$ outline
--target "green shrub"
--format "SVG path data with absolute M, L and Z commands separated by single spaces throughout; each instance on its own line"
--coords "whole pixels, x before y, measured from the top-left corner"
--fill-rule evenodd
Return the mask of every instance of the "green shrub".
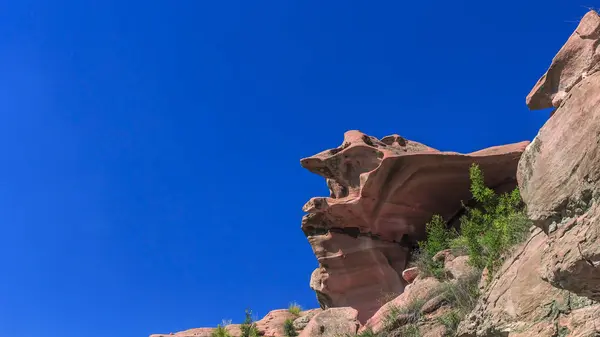
M 531 224 L 525 214 L 518 189 L 499 195 L 495 194 L 493 190 L 485 186 L 483 173 L 476 164 L 470 168 L 471 191 L 479 206 L 475 208 L 467 208 L 466 214 L 460 219 L 461 227 L 461 237 L 456 241 L 460 240 L 462 244 L 466 243 L 466 250 L 469 256 L 469 262 L 478 269 L 488 268 L 490 276 L 494 273 L 503 261 L 503 255 L 513 246 L 523 241 L 526 237 Z M 456 242 L 450 246 L 458 246 Z
M 294 302 L 293 302 L 289 304 L 288 311 L 293 314 L 297 316 L 299 316 L 302 310 L 302 307 L 298 304 Z
M 470 264 L 479 269 L 488 268 L 490 276 L 494 273 L 503 261 L 504 254 L 513 246 L 523 241 L 526 237 L 531 223 L 527 218 L 524 211 L 518 189 L 499 195 L 485 185 L 483 173 L 477 165 L 473 164 L 470 169 L 471 191 L 473 198 L 477 203 L 476 207 L 466 207 L 466 212 L 460 219 L 460 235 L 453 229 L 447 229 L 445 223 L 441 217 L 437 215 L 433 216 L 430 222 L 426 225 L 427 239 L 419 244 L 419 252 L 415 259 L 416 265 L 424 275 L 444 278 L 443 262 L 432 261 L 431 258 L 439 251 L 450 248 L 455 252 L 468 254 Z
M 293 324 L 293 320 L 291 319 L 287 319 L 284 323 L 284 336 L 289 337 L 294 337 L 298 336 L 298 334 Z
M 216 329 L 212 331 L 211 336 L 212 337 L 231 337 L 231 336 L 225 328 L 225 327 L 219 324 Z
M 407 337 L 421 337 L 421 334 L 418 325 L 414 323 L 403 326 L 403 327 L 400 328 L 398 332 L 398 336 Z
M 455 336 L 458 327 L 464 316 L 460 314 L 454 310 L 452 310 L 442 315 L 437 318 L 438 322 L 439 322 L 445 326 L 446 330 L 445 336 Z
M 475 272 L 474 273 L 453 281 L 443 283 L 440 290 L 441 294 L 457 313 L 461 318 L 473 310 L 476 304 L 480 294 L 478 285 L 481 277 L 481 273 Z
M 446 224 L 442 217 L 438 215 L 434 215 L 431 220 L 431 221 L 426 224 L 427 239 L 418 243 L 419 249 L 415 256 L 413 258 L 420 272 L 425 276 L 433 276 L 439 279 L 443 278 L 444 274 L 444 269 L 443 262 L 437 261 L 433 261 L 433 256 L 440 251 L 450 248 L 451 243 L 459 236 L 454 230 L 449 230 L 446 228 Z
M 364 330 L 356 335 L 356 337 L 377 337 L 381 335 L 382 334 L 377 334 L 374 332 L 373 332 L 371 328 L 368 328 Z
M 241 334 L 240 337 L 257 337 L 259 336 L 259 332 L 252 318 L 252 312 L 249 308 L 245 312 L 245 318 L 244 322 L 240 325 Z

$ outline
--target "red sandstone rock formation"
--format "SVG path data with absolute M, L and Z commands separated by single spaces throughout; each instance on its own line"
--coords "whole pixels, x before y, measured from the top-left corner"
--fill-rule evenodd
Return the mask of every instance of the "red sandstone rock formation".
M 440 214 L 446 219 L 453 218 L 461 208 L 461 201 L 470 199 L 469 167 L 473 163 L 478 163 L 485 173 L 487 186 L 504 190 L 516 187 L 515 175 L 518 159 L 529 142 L 524 142 L 490 148 L 465 155 L 452 152 L 441 152 L 419 143 L 407 140 L 397 135 L 385 137 L 380 140 L 357 131 L 347 131 L 341 146 L 301 160 L 303 167 L 326 178 L 330 193 L 328 198 L 312 198 L 303 208 L 308 214 L 303 218 L 302 227 L 320 264 L 311 277 L 311 286 L 316 292 L 323 308 L 349 306 L 359 310 L 359 321 L 364 322 L 374 314 L 380 306 L 378 299 L 381 293 L 402 293 L 405 283 L 401 275 L 406 266 L 410 247 L 425 236 L 425 223 L 430 220 L 433 214 Z
M 564 336 L 577 337 L 600 336 L 600 260 L 600 206 L 598 202 L 600 194 L 600 54 L 598 47 L 600 40 L 600 16 L 592 10 L 584 16 L 577 28 L 553 60 L 549 70 L 537 83 L 527 98 L 527 104 L 532 110 L 554 107 L 555 111 L 523 154 L 518 167 L 519 187 L 529 215 L 538 227 L 524 244 L 519 247 L 505 263 L 484 293 L 476 308 L 460 326 L 458 336 L 463 337 L 501 335 L 519 337 L 532 336 L 545 337 Z
M 556 109 L 524 154 L 519 164 L 518 179 L 523 200 L 527 203 L 528 214 L 549 236 L 544 261 L 545 269 L 542 276 L 555 286 L 595 300 L 600 300 L 600 209 L 598 202 L 600 198 L 600 91 L 600 16 L 591 10 L 584 17 L 574 32 L 553 60 L 547 72 L 529 94 L 527 102 L 531 109 L 545 108 L 553 105 Z

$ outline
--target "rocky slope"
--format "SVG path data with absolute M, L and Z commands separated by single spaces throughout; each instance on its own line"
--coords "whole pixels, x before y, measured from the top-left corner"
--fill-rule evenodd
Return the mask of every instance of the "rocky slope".
M 495 336 L 582 337 L 600 336 L 600 113 L 600 16 L 592 10 L 584 18 L 527 97 L 527 104 L 531 110 L 553 108 L 553 113 L 531 144 L 521 143 L 490 148 L 466 155 L 439 151 L 396 135 L 385 137 L 380 140 L 356 131 L 348 131 L 341 146 L 301 160 L 305 168 L 326 178 L 330 191 L 329 198 L 312 198 L 303 208 L 308 213 L 302 220 L 302 228 L 319 262 L 319 266 L 312 275 L 310 285 L 316 292 L 322 308 L 303 312 L 298 317 L 285 310 L 275 310 L 258 322 L 260 334 L 274 337 L 283 336 L 283 321 L 291 318 L 301 337 L 353 335 L 357 333 L 388 335 L 391 322 L 395 336 L 415 336 L 415 328 L 422 337 L 454 336 L 469 337 L 491 337 Z M 502 266 L 488 282 L 486 276 L 478 285 L 482 296 L 473 299 L 473 309 L 454 331 L 447 322 L 452 306 L 438 291 L 446 286 L 456 288 L 481 273 L 469 265 L 467 256 L 455 256 L 449 251 L 441 251 L 435 258 L 442 262 L 447 277 L 445 281 L 423 276 L 418 269 L 407 267 L 411 247 L 425 236 L 424 224 L 435 214 L 441 214 L 451 227 L 461 210 L 461 201 L 470 199 L 468 167 L 476 162 L 485 173 L 486 184 L 502 192 L 518 185 L 529 216 L 534 224 L 526 241 L 507 254 Z M 194 329 L 174 334 L 181 337 L 208 337 L 214 329 Z M 232 325 L 227 328 L 232 336 L 239 336 L 239 326 Z M 394 293 L 387 303 L 381 299 L 384 293 Z

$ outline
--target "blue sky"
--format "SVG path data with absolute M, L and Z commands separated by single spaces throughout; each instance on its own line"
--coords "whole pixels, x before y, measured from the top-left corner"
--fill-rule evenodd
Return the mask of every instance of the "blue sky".
M 300 229 L 301 207 L 311 196 L 328 195 L 324 180 L 300 168 L 299 159 L 340 144 L 344 130 L 357 129 L 380 138 L 393 132 L 440 149 L 467 152 L 493 145 L 532 139 L 549 114 L 526 110 L 524 98 L 587 10 L 571 1 L 541 0 L 496 2 L 474 1 L 184 1 L 60 1 L 25 0 L 0 2 L 0 336 L 126 337 L 215 325 L 223 319 L 242 320 L 244 308 L 252 307 L 259 316 L 296 300 L 305 307 L 317 306 L 308 282 L 316 261 Z

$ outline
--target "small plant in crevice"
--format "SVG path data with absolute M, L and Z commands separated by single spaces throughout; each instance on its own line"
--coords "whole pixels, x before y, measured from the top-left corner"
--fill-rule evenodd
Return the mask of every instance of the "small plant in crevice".
M 446 224 L 443 218 L 438 215 L 434 215 L 430 221 L 426 225 L 427 240 L 418 242 L 418 251 L 414 252 L 413 260 L 416 266 L 423 275 L 424 276 L 433 276 L 439 279 L 444 278 L 444 267 L 443 262 L 433 260 L 435 254 L 450 247 L 452 240 L 458 237 L 458 233 L 455 230 L 446 228 Z
M 376 333 L 370 328 L 368 328 L 354 335 L 346 335 L 346 337 L 385 337 L 387 336 L 383 333 Z
M 288 309 L 289 312 L 297 316 L 299 316 L 302 310 L 302 307 L 298 304 L 295 302 L 293 302 L 289 304 Z
M 240 330 L 241 332 L 240 337 L 257 337 L 259 336 L 259 332 L 255 322 L 253 321 L 252 316 L 252 312 L 249 308 L 245 312 L 245 318 L 244 322 L 240 325 Z
M 458 327 L 463 318 L 463 316 L 456 311 L 452 310 L 439 316 L 437 319 L 438 322 L 445 326 L 446 329 L 445 336 L 452 337 L 450 336 L 455 336 Z
M 404 326 L 400 328 L 397 332 L 397 336 L 406 337 L 421 337 L 421 334 L 418 325 L 414 323 L 412 323 Z
M 404 306 L 400 307 L 394 306 L 391 307 L 388 314 L 384 319 L 384 330 L 389 331 L 394 330 L 404 325 L 417 323 L 421 317 L 421 310 L 427 299 L 422 298 L 418 298 L 411 301 Z
M 284 336 L 289 337 L 294 337 L 298 336 L 298 333 L 295 328 L 292 319 L 286 319 L 284 323 Z
M 392 292 L 388 292 L 380 291 L 380 295 L 377 301 L 380 307 L 387 303 L 393 300 L 400 295 L 400 293 L 391 291 Z
M 211 337 L 231 337 L 231 336 L 228 331 L 227 331 L 223 325 L 219 324 L 211 333 Z
M 480 295 L 479 284 L 481 277 L 480 273 L 475 272 L 456 280 L 443 283 L 440 290 L 441 294 L 444 298 L 458 314 L 464 316 L 473 310 Z

